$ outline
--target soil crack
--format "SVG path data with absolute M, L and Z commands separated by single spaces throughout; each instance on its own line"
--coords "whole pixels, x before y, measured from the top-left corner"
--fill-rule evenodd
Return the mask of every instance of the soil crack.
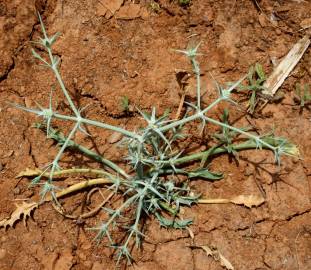
M 10 73 L 14 70 L 15 66 L 15 60 L 16 59 L 12 58 L 12 63 L 5 72 L 1 77 L 0 75 L 0 83 L 1 83 L 7 79 Z

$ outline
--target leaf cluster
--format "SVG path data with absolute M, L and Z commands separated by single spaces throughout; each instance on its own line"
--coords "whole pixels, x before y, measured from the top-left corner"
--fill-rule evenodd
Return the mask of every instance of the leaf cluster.
M 256 62 L 255 66 L 250 67 L 247 77 L 247 85 L 242 85 L 239 87 L 239 91 L 246 92 L 249 99 L 248 104 L 248 113 L 253 114 L 258 103 L 258 97 L 263 90 L 265 89 L 263 85 L 267 78 L 265 73 L 261 64 L 257 63 Z

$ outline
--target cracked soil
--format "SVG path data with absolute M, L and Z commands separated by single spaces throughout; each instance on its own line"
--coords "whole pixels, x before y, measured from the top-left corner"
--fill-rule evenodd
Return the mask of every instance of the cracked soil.
M 153 105 L 162 112 L 169 108 L 176 113 L 180 99 L 180 90 L 175 76 L 178 70 L 191 71 L 191 67 L 185 58 L 171 49 L 184 49 L 193 38 L 202 42 L 200 50 L 203 54 L 199 59 L 202 72 L 202 83 L 206 93 L 202 101 L 207 103 L 217 96 L 210 73 L 221 83 L 237 80 L 247 73 L 250 66 L 257 62 L 262 64 L 267 74 L 272 73 L 274 61 L 279 61 L 306 32 L 301 30 L 301 23 L 311 19 L 311 1 L 192 0 L 190 6 L 180 7 L 176 1 L 162 0 L 118 1 L 124 4 L 113 16 L 101 6 L 99 0 L 0 0 L 0 219 L 7 217 L 14 209 L 14 200 L 38 198 L 38 189 L 28 189 L 29 179 L 15 179 L 16 175 L 26 168 L 41 168 L 52 160 L 57 152 L 57 146 L 41 131 L 31 126 L 37 119 L 11 106 L 7 102 L 33 107 L 38 103 L 46 106 L 51 87 L 57 84 L 50 71 L 39 66 L 32 56 L 31 47 L 41 34 L 36 11 L 40 12 L 49 33 L 62 32 L 54 47 L 55 53 L 61 57 L 61 72 L 67 86 L 79 107 L 91 104 L 86 111 L 89 118 L 134 129 L 141 121 L 135 110 L 129 115 L 124 115 L 119 102 L 126 95 L 132 105 L 149 111 Z M 191 249 L 192 245 L 216 247 L 237 270 L 311 270 L 311 110 L 299 111 L 293 100 L 296 83 L 311 83 L 311 51 L 310 47 L 280 89 L 284 96 L 280 103 L 270 103 L 250 121 L 264 134 L 274 129 L 276 134 L 287 138 L 298 145 L 303 159 L 283 158 L 280 168 L 273 164 L 273 155 L 267 151 L 240 151 L 238 162 L 225 155 L 212 159 L 211 170 L 225 172 L 225 178 L 217 182 L 193 181 L 191 186 L 205 197 L 226 198 L 242 194 L 262 194 L 266 200 L 260 207 L 249 209 L 235 205 L 198 205 L 186 210 L 184 215 L 195 218 L 191 228 L 195 239 L 190 239 L 188 231 L 176 231 L 160 228 L 156 220 L 146 220 L 146 238 L 141 250 L 134 251 L 135 264 L 126 268 L 144 270 L 158 269 L 199 270 L 216 270 L 224 268 L 200 249 Z M 85 220 L 69 220 L 58 214 L 48 203 L 37 209 L 25 228 L 20 221 L 14 227 L 0 231 L 0 270 L 24 270 L 115 269 L 110 249 L 93 244 L 94 233 L 85 229 L 97 224 L 101 214 Z M 90 137 L 78 134 L 74 140 L 103 154 L 106 158 L 116 161 L 122 157 L 121 149 L 109 141 L 111 132 L 89 127 Z M 63 167 L 98 166 L 78 153 L 67 151 L 62 160 Z M 82 192 L 62 200 L 64 207 L 72 213 L 82 212 L 86 194 Z M 236 120 L 236 125 L 248 125 L 244 111 L 231 106 L 231 117 Z M 53 97 L 58 111 L 70 112 L 57 86 Z M 193 147 L 203 147 L 199 135 L 194 134 Z M 213 113 L 216 117 L 222 113 L 223 107 L 219 106 Z M 53 123 L 66 132 L 66 127 L 57 122 Z M 92 205 L 101 199 L 93 195 Z M 189 99 L 193 98 L 195 93 L 190 90 Z M 78 179 L 70 178 L 67 183 Z

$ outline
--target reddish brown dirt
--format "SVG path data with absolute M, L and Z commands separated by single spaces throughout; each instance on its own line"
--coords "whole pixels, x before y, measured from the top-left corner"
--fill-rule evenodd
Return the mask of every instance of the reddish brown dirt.
M 310 18 L 311 5 L 310 1 L 288 1 L 256 0 L 261 10 L 256 7 L 256 1 L 247 0 L 237 1 L 193 0 L 189 7 L 180 8 L 175 1 L 159 0 L 159 10 L 150 8 L 151 1 L 125 1 L 124 7 L 111 18 L 104 17 L 98 0 L 0 0 L 0 136 L 0 220 L 14 211 L 14 199 L 35 198 L 37 193 L 27 189 L 28 179 L 18 180 L 14 177 L 25 168 L 42 167 L 51 161 L 57 150 L 52 141 L 46 139 L 44 133 L 31 127 L 35 118 L 9 106 L 6 101 L 24 104 L 28 107 L 35 106 L 35 102 L 46 105 L 51 88 L 55 81 L 50 71 L 38 66 L 30 53 L 31 44 L 40 34 L 35 9 L 39 10 L 50 34 L 59 31 L 63 34 L 55 45 L 55 51 L 62 59 L 61 72 L 68 87 L 81 107 L 91 103 L 87 111 L 88 117 L 133 128 L 138 126 L 138 116 L 120 118 L 122 111 L 119 105 L 122 96 L 128 96 L 131 103 L 143 109 L 150 109 L 153 105 L 163 112 L 167 107 L 176 112 L 180 99 L 179 90 L 175 75 L 175 69 L 192 70 L 186 59 L 170 49 L 185 48 L 191 35 L 202 41 L 200 50 L 204 55 L 200 57 L 203 85 L 209 89 L 203 100 L 208 102 L 215 96 L 210 73 L 220 82 L 234 81 L 244 75 L 252 64 L 260 62 L 269 74 L 273 68 L 270 59 L 280 59 L 305 32 L 299 30 L 301 21 Z M 186 212 L 195 219 L 191 229 L 196 237 L 192 240 L 186 231 L 175 231 L 160 229 L 157 222 L 152 220 L 147 222 L 146 240 L 141 251 L 134 251 L 136 263 L 128 269 L 145 269 L 214 270 L 223 268 L 201 249 L 190 249 L 191 245 L 206 245 L 215 247 L 231 262 L 235 269 L 246 270 L 273 269 L 304 270 L 311 269 L 311 206 L 310 202 L 311 160 L 311 113 L 305 109 L 301 114 L 293 104 L 294 87 L 297 82 L 310 84 L 311 68 L 311 49 L 309 48 L 295 69 L 279 90 L 285 93 L 285 99 L 280 103 L 268 104 L 261 115 L 252 120 L 263 134 L 274 127 L 276 134 L 287 137 L 299 146 L 303 160 L 283 158 L 281 168 L 271 165 L 273 158 L 272 153 L 256 151 L 241 152 L 238 164 L 229 160 L 227 156 L 219 157 L 212 162 L 212 169 L 226 172 L 224 180 L 213 183 L 197 181 L 191 185 L 206 197 L 227 197 L 243 194 L 265 194 L 266 202 L 258 208 L 248 209 L 233 205 L 199 205 Z M 94 245 L 92 241 L 94 234 L 85 229 L 97 223 L 99 216 L 86 220 L 84 224 L 63 218 L 47 203 L 34 212 L 34 220 L 29 220 L 27 229 L 20 221 L 16 226 L 0 233 L 0 270 L 43 269 L 67 270 L 90 269 L 114 269 L 114 263 L 109 250 Z M 121 151 L 107 142 L 110 132 L 89 128 L 93 139 L 77 138 L 83 145 L 97 148 L 107 158 L 118 160 Z M 66 209 L 79 211 L 85 194 L 81 193 L 65 200 Z M 79 154 L 67 153 L 63 160 L 63 166 L 79 166 L 84 159 Z M 67 110 L 58 87 L 55 96 L 59 110 Z M 268 20 L 272 13 L 275 17 L 274 23 Z M 134 2 L 138 5 L 128 9 Z

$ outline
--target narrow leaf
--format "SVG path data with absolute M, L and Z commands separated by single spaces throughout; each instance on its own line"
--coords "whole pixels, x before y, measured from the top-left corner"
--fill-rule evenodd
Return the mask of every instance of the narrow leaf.
M 210 172 L 208 169 L 204 168 L 205 169 L 199 169 L 195 171 L 188 172 L 188 177 L 191 178 L 201 178 L 209 180 L 219 180 L 223 178 L 223 174 L 221 173 L 214 172 Z
M 168 227 L 178 229 L 185 229 L 185 228 L 193 223 L 193 220 L 191 219 L 179 220 L 181 219 L 169 219 L 165 218 L 161 215 L 157 213 L 156 212 L 156 216 L 159 221 L 161 226 L 168 228 Z

